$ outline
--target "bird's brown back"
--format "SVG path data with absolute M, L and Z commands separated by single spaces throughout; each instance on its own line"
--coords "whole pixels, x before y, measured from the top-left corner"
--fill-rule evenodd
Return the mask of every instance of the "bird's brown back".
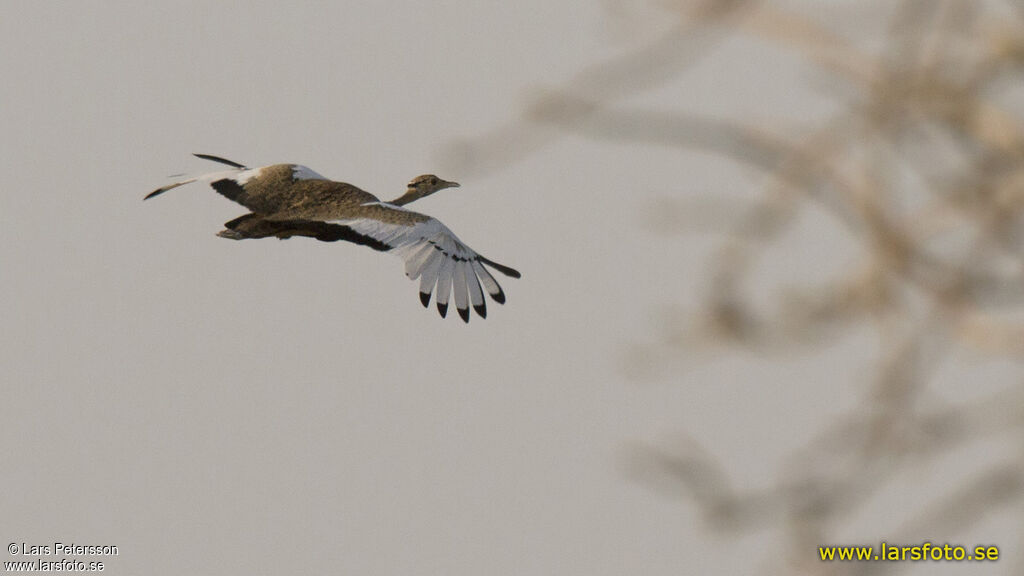
M 258 173 L 242 184 L 236 198 L 231 198 L 256 213 L 266 215 L 286 215 L 290 218 L 326 219 L 330 217 L 340 217 L 362 204 L 379 201 L 377 197 L 351 184 L 323 179 L 295 178 L 296 164 L 278 164 L 261 168 Z

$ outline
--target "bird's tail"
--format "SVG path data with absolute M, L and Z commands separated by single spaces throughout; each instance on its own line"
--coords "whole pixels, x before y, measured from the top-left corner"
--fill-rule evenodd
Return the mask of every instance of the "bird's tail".
M 203 175 L 176 182 L 159 188 L 148 194 L 143 198 L 146 200 L 161 194 L 169 190 L 198 181 L 202 181 L 211 182 L 218 179 L 236 174 L 237 172 L 248 169 L 246 166 L 223 158 L 206 154 L 197 154 L 194 154 L 194 156 L 204 159 L 225 164 L 234 168 L 228 171 L 221 171 Z

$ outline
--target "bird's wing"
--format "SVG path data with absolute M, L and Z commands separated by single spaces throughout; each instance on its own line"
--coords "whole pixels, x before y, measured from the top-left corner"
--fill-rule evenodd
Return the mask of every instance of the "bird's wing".
M 510 277 L 519 278 L 520 272 L 483 257 L 464 244 L 453 232 L 437 219 L 385 203 L 373 203 L 360 206 L 359 216 L 335 220 L 328 223 L 348 228 L 356 234 L 378 243 L 389 252 L 402 258 L 405 262 L 406 275 L 413 280 L 420 279 L 420 299 L 424 306 L 428 306 L 433 291 L 438 310 L 442 317 L 446 315 L 450 294 L 454 291 L 455 304 L 461 318 L 468 323 L 470 303 L 481 317 L 486 317 L 486 306 L 483 294 L 484 290 L 498 303 L 504 303 L 505 296 L 500 286 L 484 265 L 491 267 Z
M 308 167 L 296 164 L 279 164 L 250 168 L 236 162 L 219 157 L 205 154 L 195 154 L 197 157 L 227 165 L 232 168 L 189 178 L 158 188 L 143 198 L 148 199 L 180 186 L 196 182 L 205 182 L 210 184 L 216 191 L 229 199 L 244 205 L 257 212 L 272 212 L 281 210 L 293 196 L 300 196 L 324 187 L 328 179 Z
M 174 182 L 156 189 L 145 196 L 143 200 L 147 200 L 175 188 L 198 181 L 210 183 L 224 179 L 234 179 L 247 170 L 235 169 L 215 172 L 202 175 Z

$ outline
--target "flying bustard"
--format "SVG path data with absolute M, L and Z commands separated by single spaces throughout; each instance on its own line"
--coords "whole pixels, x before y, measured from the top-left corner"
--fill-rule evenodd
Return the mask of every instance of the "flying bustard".
M 157 189 L 143 199 L 148 199 L 174 188 L 197 181 L 208 182 L 219 194 L 248 208 L 251 212 L 228 222 L 218 236 L 238 240 L 254 238 L 304 236 L 327 242 L 344 240 L 396 255 L 404 259 L 406 274 L 412 280 L 420 279 L 420 298 L 424 308 L 428 306 L 433 291 L 440 316 L 446 317 L 450 293 L 454 292 L 455 305 L 461 318 L 468 323 L 470 303 L 481 317 L 486 317 L 486 306 L 481 285 L 496 303 L 504 304 L 505 294 L 484 264 L 512 278 L 520 278 L 520 272 L 483 257 L 461 242 L 450 229 L 436 219 L 401 207 L 445 188 L 460 186 L 428 174 L 412 179 L 403 195 L 389 202 L 381 202 L 377 197 L 350 184 L 330 180 L 302 165 L 280 164 L 251 168 L 223 158 L 204 154 L 194 154 L 200 158 L 228 165 L 231 169 L 179 181 Z

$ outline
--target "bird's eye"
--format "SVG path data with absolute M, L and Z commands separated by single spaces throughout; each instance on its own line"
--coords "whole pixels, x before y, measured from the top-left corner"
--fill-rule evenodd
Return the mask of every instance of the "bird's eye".
M 438 179 L 436 178 L 431 178 L 430 180 L 430 184 L 432 185 L 436 185 L 438 183 Z

